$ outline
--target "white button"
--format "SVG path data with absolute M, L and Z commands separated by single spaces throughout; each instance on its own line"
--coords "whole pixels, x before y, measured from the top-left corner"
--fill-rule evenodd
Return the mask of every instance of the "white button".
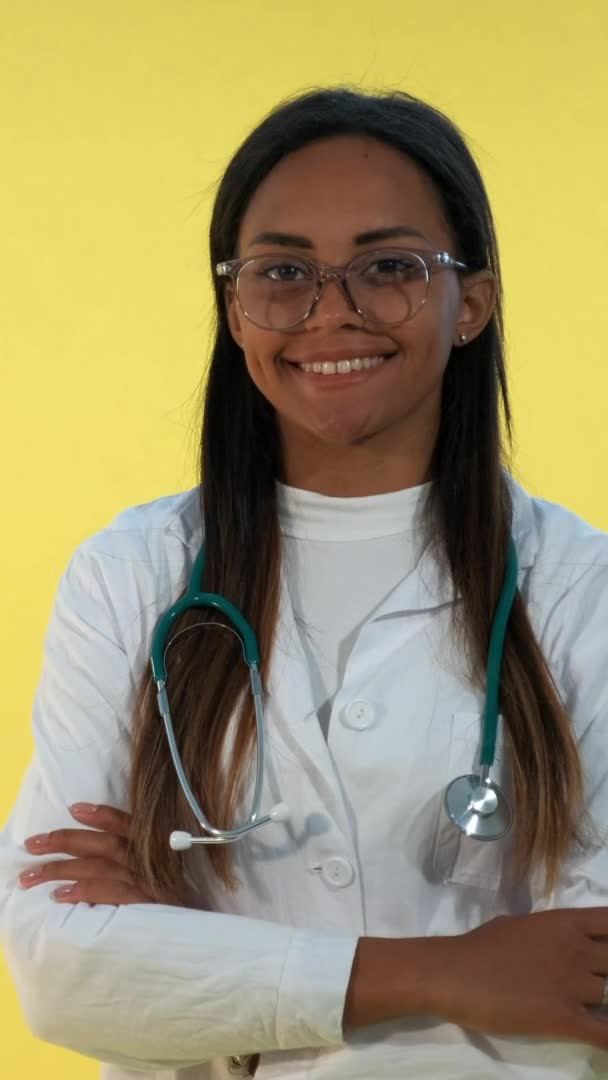
M 373 724 L 375 712 L 374 708 L 369 701 L 358 699 L 351 702 L 344 710 L 342 714 L 342 720 L 345 726 L 355 730 L 364 730 L 368 728 Z
M 341 857 L 332 857 L 325 862 L 321 869 L 321 873 L 324 880 L 327 884 L 340 888 L 350 885 L 354 879 L 355 874 L 353 867 L 349 861 Z

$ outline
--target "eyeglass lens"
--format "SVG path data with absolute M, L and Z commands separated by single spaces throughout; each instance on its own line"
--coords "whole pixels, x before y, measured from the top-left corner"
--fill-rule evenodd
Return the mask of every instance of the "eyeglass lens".
M 365 317 L 380 324 L 395 325 L 412 318 L 424 303 L 428 285 L 428 271 L 423 259 L 412 252 L 384 249 L 380 252 L 371 252 L 358 258 L 351 263 L 347 276 L 347 287 L 354 303 Z M 317 289 L 318 280 L 316 272 L 308 263 L 294 256 L 270 255 L 255 257 L 241 267 L 237 282 L 238 297 L 243 310 L 259 326 L 270 329 L 284 329 L 297 324 L 307 317 L 313 304 Z

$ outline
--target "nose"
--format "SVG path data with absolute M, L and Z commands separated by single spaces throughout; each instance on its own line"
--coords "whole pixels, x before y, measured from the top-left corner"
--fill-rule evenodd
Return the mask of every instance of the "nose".
M 319 296 L 306 322 L 311 326 L 318 324 L 324 326 L 335 323 L 343 326 L 346 321 L 350 322 L 354 321 L 357 325 L 361 325 L 363 321 L 348 293 L 345 281 L 337 274 L 329 274 L 322 282 L 320 287 Z

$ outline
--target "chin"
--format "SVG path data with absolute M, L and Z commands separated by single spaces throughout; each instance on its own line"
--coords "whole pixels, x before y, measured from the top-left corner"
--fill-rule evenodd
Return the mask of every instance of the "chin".
M 333 421 L 325 425 L 310 429 L 310 434 L 320 441 L 334 446 L 345 447 L 361 442 L 373 436 L 376 431 L 375 426 L 370 425 L 368 419 L 359 423 L 346 423 L 342 417 L 336 417 Z

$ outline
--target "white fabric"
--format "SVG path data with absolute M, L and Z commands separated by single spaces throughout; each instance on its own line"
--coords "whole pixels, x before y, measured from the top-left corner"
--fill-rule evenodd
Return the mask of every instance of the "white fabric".
M 130 712 L 157 618 L 184 587 L 202 538 L 196 489 L 126 511 L 108 528 L 79 545 L 60 583 L 46 639 L 43 669 L 34 704 L 35 755 L 0 843 L 0 935 L 27 1019 L 35 1035 L 108 1063 L 106 1079 L 219 1080 L 228 1076 L 227 1055 L 261 1051 L 257 1080 L 385 1080 L 495 1080 L 583 1080 L 608 1074 L 608 1057 L 581 1045 L 473 1036 L 451 1024 L 416 1018 L 359 1031 L 344 1040 L 341 1019 L 354 949 L 359 935 L 404 936 L 461 933 L 498 914 L 543 908 L 536 880 L 514 891 L 508 884 L 509 841 L 480 844 L 451 829 L 442 811 L 442 791 L 449 778 L 472 768 L 478 748 L 483 695 L 470 685 L 448 635 L 451 590 L 427 552 L 365 622 L 354 641 L 332 706 L 327 743 L 318 723 L 309 673 L 286 584 L 282 593 L 279 636 L 268 687 L 268 766 L 263 805 L 285 796 L 292 810 L 289 824 L 274 824 L 234 848 L 242 888 L 229 896 L 208 871 L 200 847 L 186 854 L 200 881 L 200 911 L 145 904 L 120 908 L 58 905 L 49 898 L 52 885 L 21 891 L 15 877 L 33 862 L 21 846 L 28 835 L 74 824 L 67 805 L 82 800 L 126 806 Z M 608 828 L 608 694 L 606 672 L 608 609 L 608 538 L 565 509 L 530 496 L 513 483 L 520 588 L 579 737 L 586 773 L 588 806 L 600 828 Z M 608 849 L 601 848 L 566 864 L 550 906 L 602 904 L 608 898 Z M 498 777 L 506 768 L 501 744 Z
M 431 485 L 427 484 L 387 494 L 353 498 L 330 497 L 277 484 L 279 519 L 284 539 L 286 578 L 294 616 L 308 664 L 315 708 L 326 739 L 334 695 L 341 684 L 352 647 L 362 624 L 388 595 L 413 569 L 422 552 L 419 514 Z

